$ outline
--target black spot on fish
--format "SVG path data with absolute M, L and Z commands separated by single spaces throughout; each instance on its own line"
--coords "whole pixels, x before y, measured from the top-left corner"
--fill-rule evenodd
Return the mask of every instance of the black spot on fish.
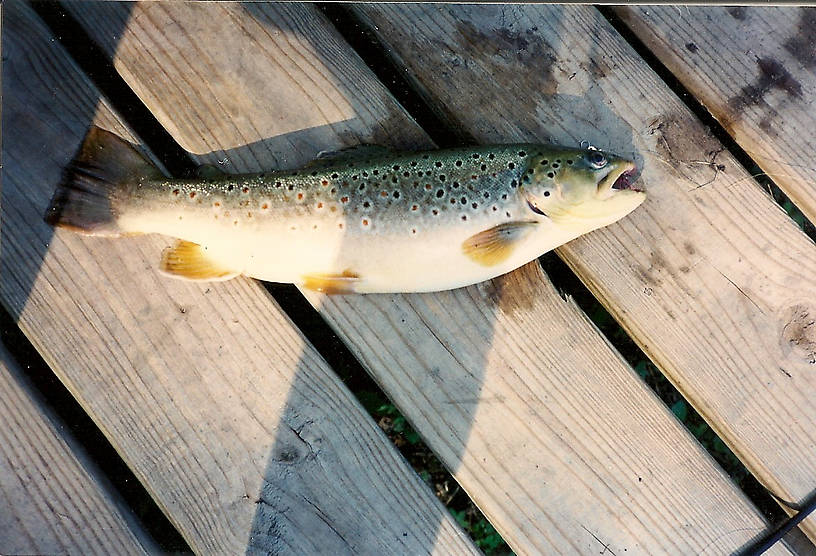
M 436 197 L 439 198 L 443 197 L 444 193 L 444 190 L 442 189 L 438 189 L 436 193 Z
M 743 7 L 735 7 L 727 9 L 727 11 L 732 18 L 742 21 L 746 19 L 746 9 Z
M 688 51 L 692 53 L 696 53 L 699 49 L 698 48 L 693 42 L 690 42 L 685 44 L 685 46 Z

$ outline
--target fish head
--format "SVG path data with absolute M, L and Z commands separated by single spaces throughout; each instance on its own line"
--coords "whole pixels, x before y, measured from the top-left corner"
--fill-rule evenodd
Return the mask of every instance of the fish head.
M 637 168 L 634 162 L 600 150 L 590 148 L 580 149 L 549 150 L 533 157 L 522 179 L 522 189 L 529 207 L 535 213 L 545 216 L 560 226 L 583 233 L 612 223 L 627 215 L 645 200 L 647 194 L 635 184 Z

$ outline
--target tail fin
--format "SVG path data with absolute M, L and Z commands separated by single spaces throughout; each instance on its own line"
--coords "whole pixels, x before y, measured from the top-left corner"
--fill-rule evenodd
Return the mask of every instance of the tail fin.
M 63 227 L 88 235 L 117 236 L 134 231 L 121 229 L 116 221 L 133 185 L 143 178 L 156 179 L 163 177 L 161 172 L 129 143 L 112 133 L 94 126 L 88 132 L 76 156 L 67 167 L 44 216 L 45 221 L 53 226 Z

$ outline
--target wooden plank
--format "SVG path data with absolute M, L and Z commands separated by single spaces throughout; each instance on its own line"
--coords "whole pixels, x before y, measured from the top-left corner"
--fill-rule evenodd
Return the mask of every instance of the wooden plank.
M 428 442 L 515 550 L 522 553 L 565 551 L 591 552 L 607 542 L 614 551 L 659 552 L 731 551 L 745 543 L 764 526 L 763 521 L 592 327 L 571 301 L 563 300 L 534 264 L 518 272 L 482 285 L 439 294 L 309 297 Z M 302 164 L 320 151 L 369 141 L 400 147 L 429 145 L 429 141 L 315 9 L 306 5 L 163 4 L 137 4 L 117 44 L 111 43 L 111 21 L 124 21 L 121 5 L 94 6 L 71 4 L 70 9 L 112 58 L 121 74 L 181 144 L 199 155 L 200 163 L 227 159 L 235 172 Z M 282 113 L 299 115 L 300 120 L 280 119 Z M 218 41 L 199 40 L 203 36 L 218 36 Z M 152 52 L 154 58 L 147 62 L 141 53 Z
M 618 15 L 629 24 L 633 31 L 734 137 L 739 144 L 780 187 L 812 222 L 816 222 L 816 166 L 811 155 L 816 149 L 816 115 L 812 109 L 816 96 L 816 9 L 787 7 L 764 8 L 754 7 L 691 7 L 680 9 L 658 6 L 657 8 L 617 8 Z
M 156 552 L 158 548 L 104 477 L 30 384 L 25 373 L 13 359 L 4 345 L 0 343 L 0 436 L 0 554 L 63 553 L 106 554 L 139 553 L 144 554 Z
M 813 244 L 768 197 L 594 8 L 574 6 L 478 7 L 400 7 L 388 5 L 356 7 L 442 116 L 483 142 L 542 140 L 575 145 L 583 140 L 638 159 L 649 198 L 636 212 L 615 225 L 570 242 L 558 252 L 706 419 L 764 485 L 781 498 L 795 502 L 804 498 L 816 483 L 816 468 L 812 464 L 816 430 L 814 354 L 816 339 L 809 325 L 816 313 L 816 250 Z M 816 518 L 803 524 L 812 539 L 816 531 Z
M 141 237 L 125 242 L 52 231 L 41 218 L 58 177 L 91 121 L 134 139 L 25 4 L 11 3 L 4 21 L 4 131 L 17 140 L 4 142 L 2 281 L 0 297 L 39 351 L 90 414 L 195 551 L 204 553 L 275 552 L 312 553 L 475 553 L 474 547 L 427 487 L 410 468 L 327 365 L 258 284 L 247 279 L 211 286 L 163 280 L 153 271 L 164 241 L 157 237 Z

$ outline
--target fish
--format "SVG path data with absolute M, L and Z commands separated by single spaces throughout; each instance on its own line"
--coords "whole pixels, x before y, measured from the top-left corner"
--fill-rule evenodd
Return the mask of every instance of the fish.
M 377 145 L 363 145 L 321 154 L 303 168 L 230 175 L 210 166 L 202 166 L 195 177 L 169 179 L 134 146 L 114 133 L 92 126 L 65 172 L 43 217 L 49 224 L 91 236 L 114 237 L 156 233 L 176 238 L 176 244 L 163 251 L 158 269 L 168 276 L 197 281 L 221 281 L 244 275 L 265 281 L 291 283 L 315 291 L 333 294 L 443 291 L 473 284 L 504 274 L 573 239 L 625 217 L 645 200 L 647 194 L 635 184 L 637 168 L 634 162 L 595 148 L 573 148 L 531 143 L 452 148 L 421 152 L 395 151 Z

